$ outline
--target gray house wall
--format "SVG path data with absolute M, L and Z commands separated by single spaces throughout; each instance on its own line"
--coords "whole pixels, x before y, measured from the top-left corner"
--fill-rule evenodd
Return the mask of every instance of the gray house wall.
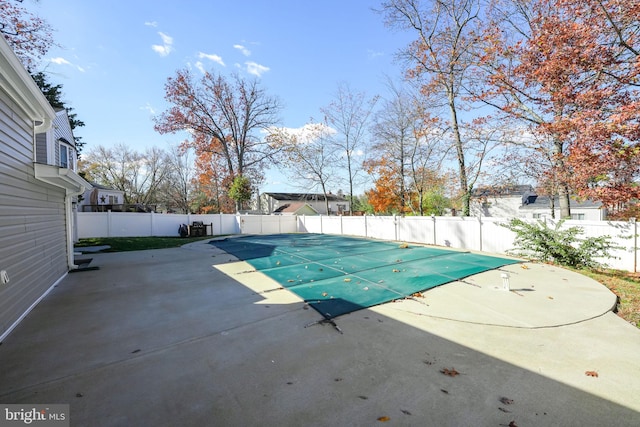
M 0 270 L 6 270 L 10 282 L 0 286 L 0 336 L 9 329 L 59 280 L 67 273 L 67 259 L 65 209 L 65 190 L 36 180 L 34 176 L 33 125 L 13 102 L 4 91 L 0 90 Z

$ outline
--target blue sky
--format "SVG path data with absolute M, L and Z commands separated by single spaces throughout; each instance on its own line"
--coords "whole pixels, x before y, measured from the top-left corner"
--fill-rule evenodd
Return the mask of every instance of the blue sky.
M 319 109 L 331 103 L 339 82 L 348 82 L 352 89 L 372 95 L 385 93 L 385 74 L 396 78 L 402 71 L 394 55 L 410 41 L 411 34 L 394 32 L 384 26 L 382 16 L 371 9 L 380 6 L 380 0 L 235 0 L 162 2 L 142 0 L 89 2 L 85 0 L 26 0 L 24 6 L 47 20 L 56 31 L 53 36 L 60 47 L 52 49 L 42 63 L 51 83 L 63 85 L 64 100 L 87 125 L 76 132 L 86 144 L 85 151 L 99 145 L 107 147 L 122 143 L 141 151 L 150 146 L 165 148 L 181 142 L 181 135 L 160 135 L 154 131 L 152 117 L 169 107 L 164 100 L 164 86 L 166 79 L 182 68 L 213 70 L 226 75 L 236 72 L 245 77 L 257 76 L 268 93 L 277 97 L 283 102 L 282 125 L 291 128 L 301 127 L 311 119 L 322 119 Z M 285 191 L 282 187 L 266 190 Z

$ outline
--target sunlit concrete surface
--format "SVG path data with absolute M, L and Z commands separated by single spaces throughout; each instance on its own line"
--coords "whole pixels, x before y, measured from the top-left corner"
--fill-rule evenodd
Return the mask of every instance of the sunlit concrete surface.
M 70 403 L 71 425 L 112 426 L 134 425 L 307 426 L 360 426 L 385 425 L 445 426 L 533 426 L 640 425 L 640 331 L 610 312 L 616 298 L 603 286 L 580 275 L 559 268 L 528 263 L 525 268 L 515 265 L 500 269 L 510 273 L 510 291 L 502 290 L 501 271 L 491 271 L 431 290 L 411 299 L 396 301 L 336 318 L 334 325 L 321 322 L 323 318 L 292 293 L 204 241 L 176 249 L 91 255 L 100 269 L 67 276 L 0 345 L 0 403 Z

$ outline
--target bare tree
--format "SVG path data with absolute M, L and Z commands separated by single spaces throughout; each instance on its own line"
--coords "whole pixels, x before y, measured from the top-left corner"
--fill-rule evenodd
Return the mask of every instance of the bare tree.
M 282 164 L 285 174 L 302 186 L 307 189 L 319 188 L 323 194 L 327 212 L 330 212 L 328 198 L 330 185 L 337 184 L 338 177 L 335 172 L 338 159 L 336 151 L 328 142 L 331 136 L 331 130 L 325 123 L 312 123 L 305 125 L 300 131 L 294 131 L 287 129 L 274 130 L 271 137 L 279 140 L 283 148 L 282 157 Z
M 465 141 L 461 126 L 460 112 L 464 85 L 477 58 L 475 52 L 478 33 L 480 6 L 480 0 L 389 0 L 382 3 L 382 10 L 385 14 L 387 24 L 393 27 L 410 30 L 416 33 L 417 39 L 402 51 L 401 55 L 411 66 L 408 72 L 408 77 L 422 82 L 422 93 L 427 94 L 435 93 L 443 95 L 445 106 L 449 114 L 448 125 L 455 150 L 458 166 L 459 184 L 462 195 L 464 216 L 470 214 L 470 199 L 473 188 L 467 176 L 467 155 L 465 151 Z
M 188 148 L 172 147 L 169 151 L 168 155 L 169 169 L 167 177 L 159 193 L 164 199 L 164 203 L 169 208 L 174 208 L 183 213 L 190 213 L 192 208 L 192 203 L 195 196 L 194 191 L 195 170 L 193 159 L 193 150 Z
M 159 190 L 166 179 L 169 171 L 169 164 L 166 153 L 162 150 L 157 148 L 149 148 L 143 154 L 136 151 L 123 144 L 119 144 L 112 148 L 100 146 L 94 148 L 84 155 L 80 166 L 88 179 L 93 182 L 123 191 L 126 204 L 156 204 L 159 199 Z
M 350 213 L 353 213 L 354 197 L 354 186 L 357 182 L 358 177 L 362 170 L 361 163 L 356 160 L 363 155 L 366 142 L 366 134 L 369 118 L 378 99 L 378 95 L 368 99 L 365 92 L 354 92 L 348 84 L 343 82 L 339 84 L 333 101 L 325 108 L 321 109 L 328 124 L 338 132 L 331 140 L 340 154 L 340 163 L 346 167 L 350 202 Z

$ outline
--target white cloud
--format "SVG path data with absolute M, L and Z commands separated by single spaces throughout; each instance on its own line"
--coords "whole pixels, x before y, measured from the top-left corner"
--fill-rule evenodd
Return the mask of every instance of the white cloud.
M 142 110 L 145 110 L 149 112 L 151 115 L 155 115 L 156 113 L 155 109 L 148 103 L 144 106 L 139 108 Z
M 270 68 L 254 62 L 247 62 L 245 63 L 247 72 L 260 78 L 262 74 L 270 70 Z
M 207 73 L 206 72 L 206 70 L 202 62 L 201 61 L 197 61 L 194 66 L 203 74 Z
M 251 55 L 251 51 L 244 46 L 239 44 L 237 44 L 233 45 L 234 48 L 241 51 L 243 55 L 247 56 L 247 57 Z
M 203 59 L 207 59 L 217 63 L 223 66 L 225 66 L 225 64 L 221 57 L 219 55 L 211 54 L 207 54 L 199 51 L 198 58 Z
M 384 55 L 384 53 L 379 51 L 375 51 L 370 49 L 367 51 L 367 55 L 370 60 L 371 60 Z
M 57 58 L 52 58 L 50 61 L 53 63 L 60 65 L 72 65 L 69 61 L 61 57 L 55 57 Z
M 158 33 L 162 39 L 163 45 L 152 45 L 152 49 L 156 52 L 161 56 L 167 56 L 172 52 L 173 48 L 173 38 L 159 31 Z
M 56 58 L 51 58 L 50 61 L 51 62 L 58 65 L 65 65 L 70 66 L 77 69 L 77 70 L 81 72 L 85 72 L 85 69 L 82 67 L 72 63 L 64 58 L 60 57 L 54 57 Z
M 147 21 L 143 24 L 146 26 L 154 27 L 154 28 L 158 26 L 157 22 L 155 21 Z
M 298 128 L 282 127 L 274 127 L 269 129 L 267 133 L 280 134 L 288 138 L 295 140 L 301 144 L 311 143 L 321 138 L 325 138 L 337 133 L 335 129 L 321 122 L 315 122 L 313 123 L 308 123 Z

